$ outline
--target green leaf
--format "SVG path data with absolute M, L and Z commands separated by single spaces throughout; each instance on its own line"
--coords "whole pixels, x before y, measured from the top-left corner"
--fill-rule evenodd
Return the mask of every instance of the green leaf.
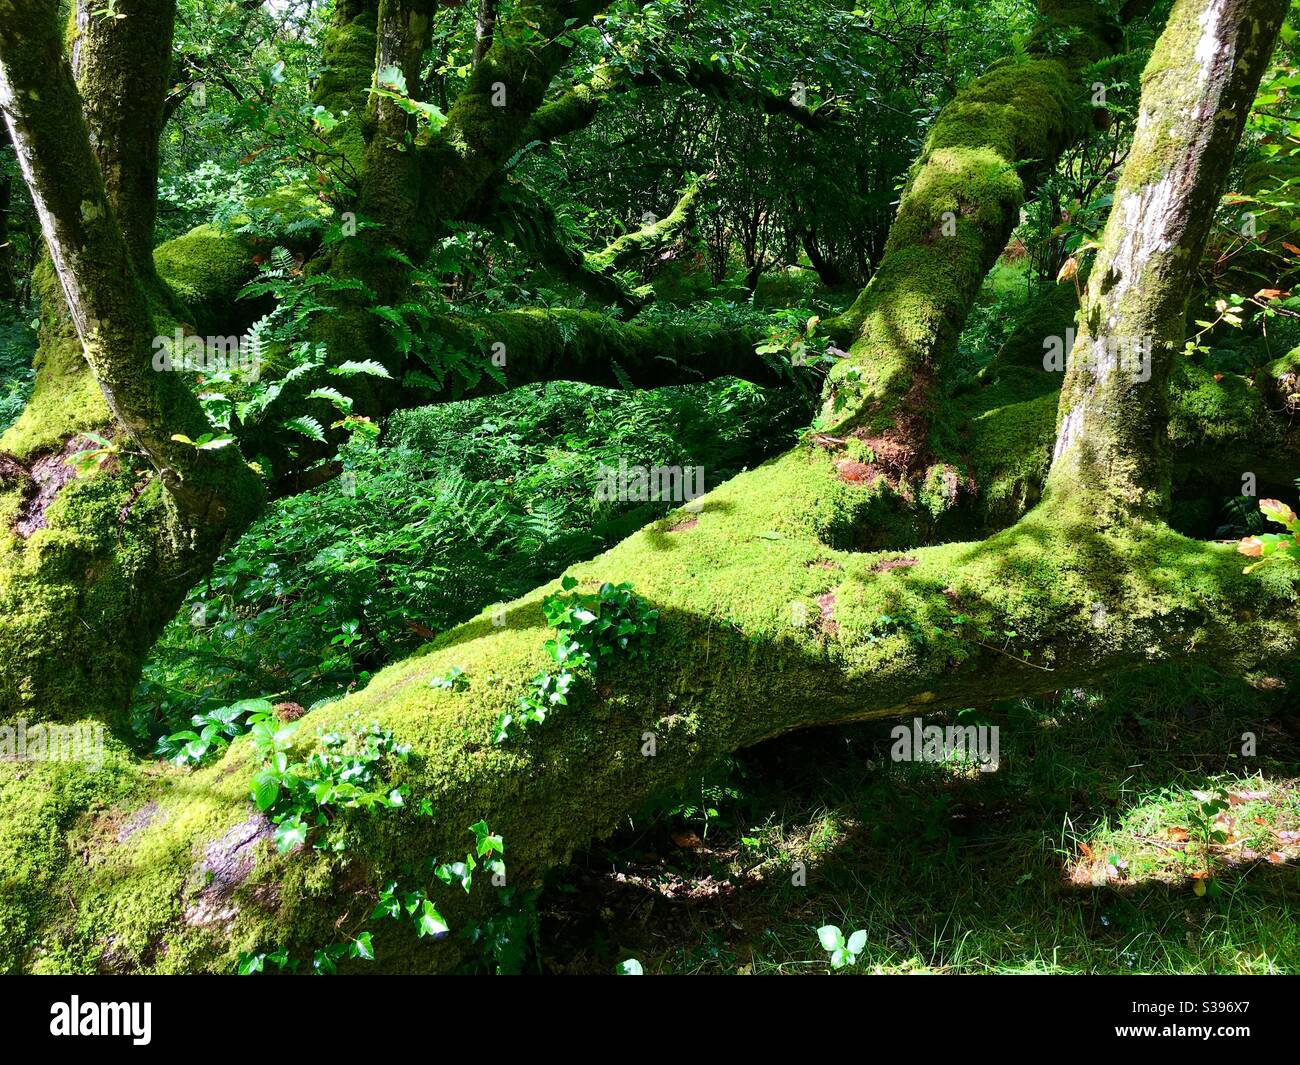
M 431 901 L 425 899 L 422 904 L 421 913 L 417 922 L 418 935 L 422 938 L 426 936 L 439 936 L 448 932 L 449 928 L 436 908 Z
M 827 925 L 818 929 L 817 934 L 823 948 L 829 951 L 834 951 L 844 946 L 844 938 L 841 930 L 838 926 Z
M 288 420 L 282 424 L 284 428 L 289 429 L 318 442 L 324 443 L 326 439 L 324 428 L 319 421 L 310 416 L 304 415 Z
M 351 376 L 362 374 L 387 378 L 391 378 L 390 374 L 383 364 L 375 360 L 348 360 L 329 370 L 331 374 L 342 376 Z
M 351 399 L 332 387 L 323 386 L 314 389 L 306 395 L 305 399 L 323 399 L 332 403 L 341 413 L 346 414 L 351 412 L 353 403 Z
M 286 853 L 294 847 L 305 843 L 308 827 L 300 815 L 295 814 L 276 827 L 275 834 L 276 849 L 281 853 Z
M 280 792 L 280 783 L 278 775 L 270 770 L 262 770 L 256 774 L 253 781 L 252 798 L 260 811 L 265 812 L 275 804 Z

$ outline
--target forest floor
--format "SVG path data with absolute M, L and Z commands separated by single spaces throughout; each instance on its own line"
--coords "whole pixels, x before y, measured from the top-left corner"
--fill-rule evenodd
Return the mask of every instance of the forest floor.
M 988 773 L 967 762 L 895 762 L 890 759 L 892 722 L 788 736 L 744 753 L 667 807 L 636 820 L 557 875 L 540 900 L 540 955 L 546 971 L 605 973 L 632 956 L 650 973 L 816 973 L 830 968 L 816 930 L 826 924 L 867 932 L 867 946 L 845 973 L 1300 973 L 1300 708 L 1293 696 L 1257 692 L 1209 674 L 1166 670 L 1103 692 L 1062 692 L 1052 699 L 1006 701 L 980 719 L 1000 726 L 1000 765 Z M 1254 734 L 1256 757 L 1241 755 L 1246 733 Z

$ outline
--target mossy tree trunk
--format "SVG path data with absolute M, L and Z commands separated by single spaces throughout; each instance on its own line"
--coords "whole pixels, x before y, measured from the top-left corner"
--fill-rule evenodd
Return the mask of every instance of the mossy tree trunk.
M 1061 396 L 1059 423 L 1049 490 L 1064 495 L 1087 492 L 1106 521 L 1159 520 L 1167 515 L 1172 477 L 1169 383 L 1183 344 L 1188 299 L 1224 181 L 1287 8 L 1285 0 L 1202 0 L 1179 6 L 1180 20 L 1171 23 L 1144 72 L 1141 114 L 1079 314 L 1077 334 Z
M 864 523 L 863 542 L 878 546 L 912 542 L 921 531 L 910 499 L 917 493 L 935 496 L 940 506 L 956 506 L 959 491 L 934 492 L 948 481 L 959 486 L 965 472 L 936 463 L 931 434 L 942 393 L 940 379 L 983 279 L 1005 247 L 1027 194 L 1061 151 L 1086 129 L 1088 106 L 1080 71 L 1114 51 L 1123 31 L 1101 5 L 1073 0 L 1045 0 L 1039 6 L 1042 19 L 1021 60 L 1003 60 L 967 87 L 939 114 L 912 169 L 877 270 L 852 307 L 822 327 L 847 353 L 832 371 L 822 411 L 833 451 L 851 437 L 869 449 L 865 473 L 852 469 L 875 486 L 880 497 Z
M 106 99 L 127 86 L 153 97 L 129 101 L 143 112 L 135 122 L 112 120 L 91 139 L 55 9 L 36 1 L 18 3 L 0 28 L 0 106 L 37 212 L 50 258 L 43 282 L 44 359 L 32 403 L 12 437 L 30 436 L 22 459 L 9 467 L 27 472 L 2 485 L 9 522 L 0 566 L 0 642 L 5 649 L 0 675 L 0 701 L 8 717 L 65 718 L 94 713 L 120 725 L 141 658 L 200 570 L 211 564 L 228 533 L 243 529 L 261 502 L 261 487 L 236 450 L 203 452 L 173 439 L 174 434 L 202 435 L 209 426 L 196 397 L 179 375 L 153 372 L 155 324 L 145 266 L 143 276 L 136 257 L 151 258 L 157 124 L 165 82 L 155 68 L 169 52 L 171 14 L 142 2 L 133 9 L 140 29 L 104 30 L 91 23 L 79 60 L 86 92 L 101 118 L 112 113 Z M 74 452 L 97 446 L 78 433 L 93 426 L 117 437 L 102 476 L 59 492 L 71 474 L 66 461 Z M 110 80 L 99 67 L 103 63 L 124 64 Z M 113 32 L 128 34 L 132 47 L 121 48 Z M 27 539 L 36 529 L 46 534 L 29 546 Z M 119 208 L 134 221 L 123 228 Z M 106 187 L 101 159 L 113 177 Z

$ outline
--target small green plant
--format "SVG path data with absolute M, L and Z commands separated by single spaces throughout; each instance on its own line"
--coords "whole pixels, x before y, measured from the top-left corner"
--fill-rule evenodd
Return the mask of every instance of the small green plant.
M 111 457 L 120 453 L 117 444 L 97 433 L 87 431 L 80 434 L 98 446 L 77 451 L 66 460 L 66 464 L 73 466 L 77 477 L 93 475 Z
M 460 666 L 452 666 L 445 675 L 437 676 L 431 679 L 430 686 L 447 691 L 461 691 L 469 689 L 469 682 Z
M 427 859 L 420 868 L 421 877 L 411 887 L 403 888 L 397 879 L 386 881 L 380 889 L 370 920 L 408 921 L 417 938 L 439 939 L 451 931 L 431 895 L 433 883 L 422 885 L 428 874 L 445 887 L 459 886 L 468 894 L 471 889 L 474 871 L 480 868 L 490 875 L 494 884 L 505 885 L 504 837 L 491 831 L 486 821 L 481 820 L 468 828 L 475 840 L 463 861 L 440 863 L 434 858 Z M 499 887 L 500 912 L 465 930 L 463 935 L 481 951 L 497 973 L 514 974 L 521 971 L 530 936 L 535 938 L 536 923 L 535 906 L 537 891 L 517 894 L 513 888 Z M 339 962 L 347 959 L 374 960 L 373 931 L 362 930 L 346 941 L 313 949 L 309 969 L 315 976 L 336 974 Z M 240 976 L 266 973 L 268 963 L 281 973 L 298 973 L 301 969 L 301 959 L 292 959 L 284 946 L 271 952 L 241 953 L 236 966 Z
M 867 944 L 867 934 L 865 930 L 854 931 L 846 940 L 839 926 L 827 925 L 816 930 L 822 947 L 830 954 L 830 964 L 833 970 L 856 964 L 858 956 Z
M 210 755 L 223 751 L 231 740 L 259 723 L 275 721 L 272 705 L 266 698 L 244 700 L 213 710 L 192 715 L 191 722 L 198 731 L 186 730 L 163 736 L 158 741 L 155 754 L 179 766 L 200 764 Z
M 381 763 L 390 756 L 405 762 L 410 748 L 397 744 L 391 731 L 374 723 L 348 733 L 343 731 L 317 732 L 321 748 L 302 762 L 290 762 L 291 741 L 297 723 L 284 724 L 263 717 L 250 730 L 265 765 L 253 778 L 252 800 L 276 825 L 274 836 L 277 849 L 282 853 L 311 841 L 314 848 L 335 851 L 347 849 L 346 837 L 315 831 L 333 825 L 340 810 L 360 808 L 396 808 L 405 805 L 405 787 L 389 788 L 380 777 Z
M 547 596 L 542 603 L 547 623 L 557 630 L 556 638 L 546 641 L 545 647 L 558 668 L 538 673 L 531 682 L 529 691 L 520 697 L 515 713 L 505 712 L 498 721 L 495 742 L 502 743 L 531 722 L 541 723 L 556 708 L 567 704 L 572 685 L 580 673 L 594 673 L 603 658 L 615 653 L 648 656 L 642 640 L 657 631 L 658 612 L 632 594 L 631 585 L 604 583 L 594 595 L 575 592 L 578 581 L 566 576 L 561 583 L 564 594 Z
M 1300 519 L 1291 507 L 1275 499 L 1260 500 L 1259 509 L 1267 519 L 1285 528 L 1287 532 L 1283 534 L 1267 533 L 1245 537 L 1238 544 L 1239 553 L 1259 560 L 1242 570 L 1247 574 L 1270 562 L 1285 558 L 1300 560 Z
M 1228 842 L 1228 834 L 1219 827 L 1218 820 L 1219 816 L 1230 809 L 1231 805 L 1226 789 L 1217 786 L 1211 793 L 1197 793 L 1197 803 L 1190 815 L 1191 831 L 1198 843 L 1203 867 L 1194 877 L 1194 891 L 1199 896 L 1215 897 L 1220 893 L 1221 887 L 1213 875 L 1212 863 L 1212 847 Z

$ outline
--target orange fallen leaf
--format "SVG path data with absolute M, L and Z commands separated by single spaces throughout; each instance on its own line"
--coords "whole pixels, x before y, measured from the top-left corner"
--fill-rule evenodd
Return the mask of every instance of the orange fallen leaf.
M 1254 294 L 1254 299 L 1274 300 L 1287 298 L 1290 296 L 1290 292 L 1275 288 L 1262 288 Z
M 1167 829 L 1167 835 L 1172 841 L 1179 842 L 1187 842 L 1190 838 L 1190 830 L 1180 827 L 1171 827 Z

